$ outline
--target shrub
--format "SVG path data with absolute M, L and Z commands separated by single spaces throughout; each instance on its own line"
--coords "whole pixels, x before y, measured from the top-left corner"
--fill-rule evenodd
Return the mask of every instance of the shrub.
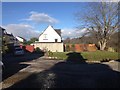
M 52 57 L 53 56 L 53 52 L 50 51 L 50 50 L 46 53 L 48 53 L 48 56 Z
M 35 52 L 40 53 L 41 51 L 41 50 L 38 46 L 35 50 Z
M 111 47 L 110 48 L 109 46 L 108 51 L 113 52 L 115 52 L 115 49 Z
M 70 51 L 70 47 L 67 43 L 66 48 L 65 52 L 66 50 L 67 52 Z
M 38 47 L 35 49 L 35 53 L 37 53 L 43 56 L 44 54 L 45 56 L 45 52 Z
M 71 50 L 74 51 L 75 51 L 75 45 L 73 43 L 72 46 Z

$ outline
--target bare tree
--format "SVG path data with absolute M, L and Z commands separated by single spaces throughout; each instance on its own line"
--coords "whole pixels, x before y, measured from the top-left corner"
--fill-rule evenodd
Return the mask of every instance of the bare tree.
M 97 39 L 100 50 L 105 50 L 106 45 L 110 39 L 111 38 L 111 34 L 112 36 L 118 29 L 119 22 L 118 21 L 118 3 L 116 2 L 95 2 L 93 3 L 88 3 L 90 8 L 88 12 L 84 14 L 85 15 L 81 17 L 80 13 L 79 12 L 76 14 L 77 20 L 83 20 L 84 22 L 84 28 L 87 28 L 88 32 Z

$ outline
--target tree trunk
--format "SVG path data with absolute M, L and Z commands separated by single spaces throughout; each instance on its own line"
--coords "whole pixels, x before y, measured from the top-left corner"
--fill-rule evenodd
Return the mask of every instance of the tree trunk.
M 107 42 L 107 40 L 105 39 L 103 40 L 98 42 L 100 49 L 100 50 L 104 51 L 102 50 L 105 50 Z
M 101 51 L 105 50 L 106 44 L 106 42 L 104 42 L 101 47 L 100 50 L 103 50 Z

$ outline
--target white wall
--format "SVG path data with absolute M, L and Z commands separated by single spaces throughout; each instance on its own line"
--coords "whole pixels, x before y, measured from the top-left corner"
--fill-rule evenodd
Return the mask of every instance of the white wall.
M 63 43 L 42 43 L 38 42 L 40 43 L 34 43 L 35 48 L 38 47 L 42 50 L 46 49 L 52 51 L 53 52 L 57 52 L 55 51 L 60 52 L 64 52 L 64 50 Z
M 42 35 L 40 35 L 39 40 L 39 42 L 55 42 L 55 39 L 57 39 L 57 42 L 61 42 L 61 38 L 58 34 L 52 27 L 53 26 L 48 26 L 48 28 L 44 31 Z

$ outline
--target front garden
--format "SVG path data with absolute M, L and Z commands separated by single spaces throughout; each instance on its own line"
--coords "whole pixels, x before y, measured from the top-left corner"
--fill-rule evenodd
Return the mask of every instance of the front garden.
M 86 59 L 88 61 L 104 61 L 117 60 L 119 59 L 119 55 L 117 54 L 120 54 L 116 52 L 102 51 L 96 50 L 98 51 L 90 52 L 77 52 L 77 56 L 78 55 L 84 59 Z M 48 55 L 48 56 L 52 58 L 52 57 L 59 60 L 67 60 L 70 56 L 67 55 L 70 53 L 74 53 L 74 56 L 73 54 L 72 58 L 76 58 L 76 54 L 75 56 L 76 51 L 75 53 L 73 52 L 50 52 L 49 50 Z

